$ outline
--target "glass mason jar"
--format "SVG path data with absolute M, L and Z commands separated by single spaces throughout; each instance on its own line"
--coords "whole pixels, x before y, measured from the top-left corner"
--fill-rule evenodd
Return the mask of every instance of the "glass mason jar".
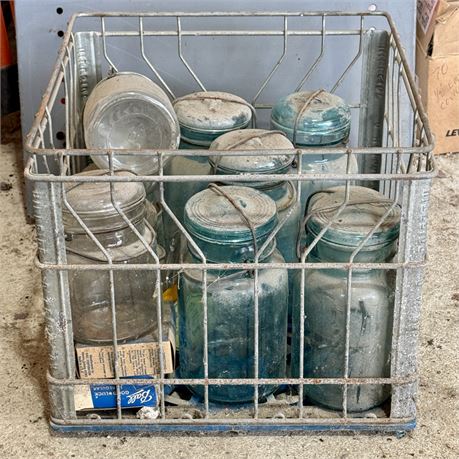
M 180 125 L 181 137 L 180 149 L 208 149 L 213 140 L 226 132 L 247 127 L 252 120 L 252 112 L 249 104 L 243 99 L 235 95 L 223 92 L 210 91 L 206 92 L 196 92 L 177 99 L 172 103 Z M 165 184 L 165 196 L 166 202 L 179 220 L 183 225 L 184 209 L 185 205 L 189 198 L 198 192 L 208 187 L 208 182 L 191 182 L 170 182 Z M 177 156 L 172 158 L 166 170 L 166 175 L 210 175 L 210 168 L 207 156 Z M 168 216 L 166 220 L 167 234 L 177 234 L 178 230 Z M 173 238 L 168 238 L 167 244 L 177 246 L 178 241 L 173 242 Z
M 351 291 L 349 347 L 349 377 L 389 377 L 394 294 L 395 290 L 394 271 L 374 269 L 353 269 L 351 281 Z M 333 269 L 310 269 L 305 271 L 305 285 L 304 378 L 337 378 L 344 377 L 345 344 L 346 340 L 347 270 Z M 368 188 L 353 186 L 350 191 L 349 204 L 309 254 L 308 262 L 349 262 L 352 253 L 394 203 L 381 194 Z M 373 263 L 391 262 L 396 252 L 400 217 L 399 207 L 395 207 L 355 257 L 354 262 Z M 345 187 L 341 186 L 328 189 L 312 197 L 309 209 L 311 217 L 306 225 L 307 243 L 310 244 L 319 233 L 331 220 L 344 199 Z M 389 396 L 390 390 L 386 385 L 348 385 L 347 410 L 351 412 L 362 412 L 379 405 Z M 338 410 L 342 409 L 344 385 L 304 385 L 304 394 L 314 402 L 329 408 Z M 292 355 L 292 375 L 299 376 L 300 310 L 295 313 L 294 328 L 294 349 Z
M 275 201 L 279 220 L 282 221 L 289 212 L 291 212 L 284 224 L 277 234 L 277 247 L 283 256 L 286 262 L 297 262 L 296 248 L 300 216 L 300 206 L 298 202 L 296 189 L 292 183 L 287 181 L 281 182 L 251 182 L 243 182 L 243 185 L 255 188 L 265 193 Z M 219 175 L 236 174 L 280 174 L 287 173 L 294 159 L 294 155 L 271 155 L 267 153 L 249 157 L 232 155 L 210 157 L 209 161 L 214 172 Z M 216 139 L 211 145 L 210 150 L 264 150 L 264 151 L 294 148 L 291 142 L 280 132 L 257 129 L 246 129 L 231 132 L 223 135 Z M 293 301 L 297 296 L 295 292 L 299 285 L 299 270 L 289 270 L 289 312 L 291 313 Z M 229 183 L 222 176 L 221 181 L 225 184 Z
M 66 185 L 67 202 L 77 214 L 107 252 L 115 264 L 140 263 L 154 263 L 153 257 L 149 253 L 144 245 L 125 222 L 112 203 L 109 183 L 93 183 L 86 182 Z M 110 275 L 108 271 L 72 270 L 69 274 L 69 285 L 74 335 L 75 341 L 80 343 L 97 344 L 111 343 L 113 339 L 110 285 Z M 113 270 L 117 334 L 119 343 L 136 339 L 156 330 L 156 304 L 153 300 L 156 284 L 156 271 L 121 271 Z M 113 183 L 113 199 L 149 245 L 156 250 L 156 236 L 150 225 L 146 224 L 145 215 L 145 190 L 140 182 Z M 92 240 L 66 206 L 63 206 L 63 216 L 67 253 L 67 262 L 71 264 L 90 264 L 107 263 L 107 258 Z M 106 175 L 107 171 L 97 170 L 76 174 L 82 176 Z M 115 175 L 130 175 L 125 171 L 118 171 Z
M 169 182 L 165 184 L 165 201 L 181 223 L 183 224 L 183 214 L 185 205 L 189 198 L 198 192 L 206 188 L 209 184 L 205 182 L 196 182 L 191 181 L 187 182 Z M 171 159 L 165 169 L 165 175 L 210 175 L 210 167 L 207 156 L 176 156 Z M 189 144 L 181 140 L 180 145 L 180 149 L 203 149 L 204 147 Z M 167 232 L 169 235 L 178 231 L 169 216 L 166 217 L 169 222 Z
M 180 139 L 179 124 L 170 100 L 164 91 L 146 76 L 131 72 L 120 72 L 99 82 L 92 91 L 86 103 L 83 116 L 85 142 L 87 148 L 123 149 L 127 150 L 146 149 L 177 149 Z M 122 169 L 129 170 L 139 175 L 157 175 L 159 168 L 157 156 L 121 155 L 116 153 L 113 157 L 113 165 L 115 169 Z M 109 169 L 108 157 L 104 156 L 92 155 L 92 159 L 97 166 L 102 169 Z M 149 181 L 145 186 L 148 199 L 155 203 L 156 195 L 154 183 Z
M 271 128 L 283 131 L 295 146 L 308 148 L 315 147 L 329 147 L 346 145 L 350 132 L 351 118 L 350 109 L 343 99 L 333 94 L 321 90 L 316 92 L 304 91 L 291 94 L 278 101 L 272 110 L 271 119 Z M 302 155 L 302 174 L 346 174 L 348 157 L 342 154 L 321 154 L 319 149 L 316 155 Z M 344 185 L 345 181 L 329 181 L 313 180 L 311 181 L 303 181 L 301 185 L 301 199 L 303 214 L 309 197 L 314 193 L 333 186 Z M 351 155 L 349 173 L 358 173 L 358 165 L 355 157 Z
M 181 139 L 188 144 L 200 146 L 204 148 L 208 148 L 214 139 L 230 131 L 246 128 L 250 123 L 252 119 L 252 108 L 249 103 L 240 97 L 226 92 L 210 91 L 205 92 L 198 92 L 186 95 L 175 100 L 173 104 L 180 125 Z
M 208 373 L 209 378 L 254 378 L 254 281 L 253 272 L 232 269 L 228 270 L 208 270 L 207 275 Z M 232 263 L 253 261 L 255 242 L 251 231 L 237 209 L 223 196 L 213 189 L 207 189 L 190 198 L 185 208 L 185 225 L 209 263 Z M 280 378 L 286 376 L 288 278 L 286 269 L 260 269 L 258 278 L 259 338 L 259 378 Z M 179 315 L 180 377 L 185 378 L 204 378 L 204 336 L 203 275 L 201 270 L 187 269 L 181 274 L 179 288 Z M 235 200 L 252 224 L 257 247 L 261 247 L 277 224 L 276 205 L 267 195 L 247 187 L 229 186 L 220 189 Z M 253 401 L 254 385 L 211 385 L 209 389 L 209 401 L 225 403 L 240 403 Z M 276 248 L 275 239 L 260 257 L 260 262 L 283 262 L 283 257 Z M 190 244 L 183 262 L 199 263 L 200 259 Z M 277 385 L 259 385 L 259 398 L 265 397 L 275 391 Z M 202 385 L 194 385 L 189 388 L 202 398 L 205 390 Z

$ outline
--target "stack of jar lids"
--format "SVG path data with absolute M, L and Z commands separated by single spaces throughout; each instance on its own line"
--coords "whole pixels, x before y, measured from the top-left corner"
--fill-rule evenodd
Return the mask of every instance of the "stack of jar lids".
M 145 216 L 145 190 L 142 182 L 114 182 L 111 187 L 109 182 L 81 182 L 75 183 L 69 182 L 65 186 L 67 201 L 70 206 L 93 233 L 101 233 L 121 229 L 128 226 L 116 207 L 118 207 L 132 223 L 140 222 Z M 63 220 L 65 231 L 72 234 L 86 234 L 84 230 L 70 210 L 63 204 Z M 81 177 L 95 177 L 109 174 L 107 170 L 93 170 L 74 175 Z M 135 175 L 126 171 L 116 171 L 114 175 L 127 177 Z
M 249 242 L 253 240 L 252 230 L 242 215 L 228 198 L 212 189 L 206 189 L 196 194 L 189 199 L 185 207 L 185 213 L 184 224 L 190 234 L 200 240 L 225 244 Z M 245 216 L 251 223 L 256 238 L 262 238 L 270 234 L 277 224 L 277 214 L 275 202 L 265 194 L 252 188 L 237 186 L 224 186 L 221 190 L 242 209 Z
M 122 72 L 98 82 L 91 93 L 86 103 L 84 111 L 84 122 L 85 140 L 87 148 L 123 149 L 127 150 L 148 149 L 177 149 L 180 139 L 180 131 L 177 118 L 168 97 L 162 89 L 148 78 L 140 74 L 128 72 Z M 158 160 L 156 156 L 145 156 L 133 155 L 131 151 L 129 155 L 117 154 L 113 156 L 113 165 L 115 169 L 128 169 L 135 173 L 145 175 L 155 175 L 158 170 Z M 92 159 L 99 168 L 110 168 L 107 156 L 92 155 Z
M 385 214 L 387 216 L 365 244 L 364 248 L 387 244 L 392 242 L 398 237 L 400 220 L 400 209 L 398 205 L 394 206 L 394 202 L 377 191 L 362 186 L 351 186 L 349 190 L 349 199 L 343 211 L 335 218 L 338 210 L 345 200 L 345 186 L 337 186 L 325 190 L 314 195 L 311 200 L 308 212 L 310 216 L 307 225 L 307 231 L 316 236 L 333 220 L 332 224 L 321 238 L 328 242 L 351 247 L 357 247 L 361 242 L 380 221 Z
M 294 155 L 278 155 L 268 154 L 270 150 L 277 150 L 294 149 L 293 145 L 285 136 L 282 132 L 259 129 L 246 129 L 233 131 L 225 134 L 213 141 L 210 147 L 211 150 L 263 150 L 268 152 L 255 156 L 242 156 L 236 155 L 212 156 L 208 159 L 217 174 L 260 173 L 283 173 L 288 171 L 294 159 Z
M 321 146 L 338 144 L 347 140 L 350 132 L 351 116 L 349 107 L 340 97 L 322 90 L 312 92 L 304 91 L 291 94 L 283 98 L 273 107 L 271 115 L 271 128 L 284 132 L 295 145 L 304 146 Z
M 233 130 L 246 128 L 252 120 L 252 107 L 243 99 L 235 95 L 223 92 L 213 91 L 206 92 L 198 92 L 190 94 L 175 100 L 173 104 L 180 125 L 182 144 L 182 148 L 187 147 L 186 143 L 196 146 L 208 148 L 213 140 L 225 133 Z

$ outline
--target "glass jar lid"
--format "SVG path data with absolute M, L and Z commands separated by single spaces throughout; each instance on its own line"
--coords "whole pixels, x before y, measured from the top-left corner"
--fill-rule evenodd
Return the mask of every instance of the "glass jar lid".
M 322 90 L 312 91 L 304 91 L 291 94 L 278 101 L 271 111 L 271 125 L 273 129 L 282 131 L 297 145 L 307 146 L 330 145 L 340 143 L 347 140 L 350 132 L 351 116 L 349 106 L 340 97 Z M 293 138 L 296 125 L 295 140 Z
M 208 146 L 215 138 L 224 133 L 232 130 L 244 128 L 249 124 L 252 118 L 252 110 L 250 104 L 240 97 L 229 93 L 216 91 L 209 91 L 205 92 L 196 92 L 177 99 L 173 103 L 173 105 L 179 121 L 181 130 L 181 137 L 187 142 L 196 145 Z
M 67 202 L 92 232 L 97 233 L 114 231 L 128 226 L 112 202 L 110 183 L 106 182 L 82 182 L 78 183 L 65 183 Z M 113 200 L 131 222 L 136 223 L 143 219 L 145 215 L 145 190 L 142 182 L 114 182 L 113 187 Z M 85 234 L 84 230 L 67 207 L 63 203 L 63 220 L 65 232 L 73 234 Z M 100 176 L 109 174 L 108 170 L 92 170 L 76 174 L 78 176 Z M 116 171 L 115 176 L 135 176 L 127 171 Z
M 293 145 L 285 136 L 282 132 L 259 129 L 243 129 L 229 132 L 219 137 L 211 143 L 210 150 L 265 150 L 294 149 Z M 255 156 L 241 156 L 235 155 L 215 156 L 209 157 L 209 161 L 218 173 L 273 173 L 287 171 L 294 159 L 295 155 L 277 155 L 264 154 Z
M 377 191 L 362 186 L 350 186 L 349 202 L 322 237 L 323 241 L 345 246 L 356 247 L 377 224 L 390 208 L 395 203 Z M 307 230 L 316 237 L 324 227 L 329 224 L 343 202 L 345 197 L 345 186 L 337 186 L 325 190 L 314 195 L 311 199 L 308 212 L 311 216 L 307 223 Z M 384 221 L 365 244 L 364 248 L 387 244 L 398 238 L 400 219 L 400 209 L 398 205 L 389 212 Z
M 221 195 L 215 190 L 209 188 L 196 194 L 189 199 L 185 207 L 184 218 L 184 225 L 190 233 L 200 239 L 212 242 L 229 243 L 252 242 L 253 236 L 250 228 L 245 219 L 227 197 Z M 277 224 L 277 217 L 276 204 L 269 196 L 252 188 L 237 186 L 226 186 L 221 188 L 243 211 L 245 216 L 251 223 L 254 230 L 256 239 L 262 238 L 271 232 Z

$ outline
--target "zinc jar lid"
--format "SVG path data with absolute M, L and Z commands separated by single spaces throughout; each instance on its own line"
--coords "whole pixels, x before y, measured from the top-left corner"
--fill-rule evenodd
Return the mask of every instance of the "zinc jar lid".
M 237 129 L 245 128 L 250 122 L 252 118 L 252 111 L 249 103 L 240 97 L 229 93 L 216 91 L 209 91 L 205 92 L 198 92 L 187 95 L 177 99 L 173 103 L 174 108 L 180 125 L 182 139 L 192 144 L 199 145 L 208 146 L 214 138 L 226 132 Z
M 312 92 L 304 91 L 291 94 L 278 101 L 271 111 L 271 125 L 273 129 L 280 130 L 284 132 L 290 140 L 295 141 L 296 145 L 308 146 L 331 145 L 345 141 L 349 137 L 351 120 L 350 108 L 340 97 L 322 90 Z M 296 130 L 295 140 L 293 139 L 295 126 Z
M 209 188 L 196 194 L 189 199 L 185 207 L 184 218 L 184 225 L 191 234 L 202 240 L 211 242 L 232 243 L 252 242 L 253 238 L 251 230 L 241 214 L 226 197 Z M 277 217 L 276 204 L 269 196 L 252 188 L 237 186 L 226 186 L 221 189 L 242 208 L 246 217 L 250 220 L 254 229 L 256 239 L 262 238 L 271 232 L 277 224 Z
M 69 183 L 65 185 L 67 201 L 72 208 L 92 232 L 97 233 L 114 231 L 128 226 L 120 214 L 113 205 L 109 182 L 81 182 L 79 183 Z M 145 217 L 145 190 L 142 182 L 114 182 L 113 187 L 113 200 L 131 222 L 136 223 Z M 63 218 L 64 228 L 67 233 L 78 234 L 85 234 L 84 230 L 64 203 L 63 208 Z M 100 176 L 110 174 L 105 170 L 92 170 L 76 174 L 76 176 Z M 116 171 L 115 176 L 135 176 L 127 171 Z
M 356 247 L 377 224 L 393 205 L 393 201 L 388 199 L 379 192 L 365 187 L 350 186 L 349 202 L 322 237 L 324 241 L 343 246 Z M 318 193 L 312 197 L 308 211 L 311 216 L 307 224 L 307 229 L 313 236 L 317 236 L 324 227 L 329 224 L 345 199 L 345 186 L 336 186 Z M 366 243 L 363 249 L 387 244 L 397 239 L 399 233 L 400 215 L 400 209 L 397 204 L 389 213 L 383 222 Z
M 215 139 L 210 146 L 210 150 L 267 150 L 294 149 L 293 145 L 285 136 L 282 132 L 271 131 L 262 129 L 243 129 L 229 132 Z M 263 154 L 255 156 L 242 156 L 236 155 L 214 156 L 210 157 L 209 161 L 218 173 L 248 173 L 252 172 L 261 173 L 273 173 L 287 171 L 294 159 L 294 155 L 277 155 Z

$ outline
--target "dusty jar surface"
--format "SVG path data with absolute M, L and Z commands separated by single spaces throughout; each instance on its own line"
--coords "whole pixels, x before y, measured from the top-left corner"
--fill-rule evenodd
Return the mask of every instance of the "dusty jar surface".
M 190 144 L 208 147 L 214 139 L 225 133 L 233 130 L 246 128 L 250 123 L 252 119 L 252 110 L 249 104 L 242 98 L 236 95 L 224 92 L 216 91 L 203 91 L 186 95 L 175 100 L 173 104 L 180 126 L 182 140 Z
M 295 154 L 290 155 L 286 154 L 276 155 L 274 150 L 286 150 L 294 148 L 292 144 L 282 132 L 271 131 L 260 129 L 244 129 L 225 134 L 216 139 L 211 145 L 210 150 L 222 150 L 229 151 L 229 155 L 209 157 L 209 161 L 213 172 L 221 176 L 220 181 L 226 184 L 232 183 L 225 180 L 225 175 L 250 174 L 283 174 L 289 172 Z M 297 261 L 296 249 L 301 210 L 300 204 L 297 199 L 296 189 L 292 182 L 285 181 L 275 182 L 257 182 L 249 180 L 243 184 L 259 190 L 271 197 L 276 204 L 279 221 L 284 221 L 283 226 L 276 235 L 277 247 L 283 256 L 286 262 L 293 262 Z M 297 297 L 295 290 L 299 288 L 298 271 L 289 270 L 289 317 L 293 307 L 293 303 Z M 244 156 L 230 153 L 235 150 L 260 150 L 260 155 Z
M 394 281 L 395 271 L 374 269 L 360 270 L 354 269 L 351 275 L 348 377 L 389 377 L 392 324 L 395 286 Z M 304 309 L 305 313 L 304 330 L 304 378 L 345 377 L 346 314 L 347 310 L 348 274 L 346 270 L 332 269 L 310 269 L 305 272 Z M 317 263 L 326 262 L 349 262 L 351 255 L 378 221 L 394 204 L 376 191 L 361 187 L 351 187 L 349 204 L 311 252 L 308 261 Z M 396 251 L 400 214 L 397 205 L 389 214 L 385 221 L 355 256 L 354 262 L 390 262 Z M 344 187 L 335 187 L 313 196 L 309 211 L 312 215 L 307 226 L 307 244 L 311 243 L 323 227 L 330 222 L 344 198 Z M 381 404 L 390 394 L 389 386 L 374 385 L 349 385 L 347 391 L 347 411 L 352 412 L 365 411 Z M 304 385 L 304 393 L 313 402 L 337 410 L 342 410 L 344 385 Z M 292 375 L 299 376 L 300 309 L 295 312 L 294 325 L 294 341 L 292 357 Z
M 156 253 L 156 235 L 149 225 L 145 223 L 145 191 L 142 183 L 114 183 L 112 197 L 109 182 L 69 184 L 66 188 L 67 202 L 71 209 L 64 206 L 63 214 L 68 264 L 107 264 L 109 257 L 114 264 L 145 263 L 155 263 L 147 247 L 151 247 Z M 109 271 L 73 270 L 68 273 L 74 335 L 76 341 L 81 343 L 100 344 L 112 342 L 113 338 L 110 275 Z M 156 284 L 156 271 L 121 271 L 113 270 L 117 337 L 119 342 L 139 338 L 156 328 L 156 305 L 153 301 Z M 143 239 L 143 243 L 121 216 L 120 211 L 130 220 Z M 76 213 L 97 240 L 98 244 L 87 234 L 73 213 Z M 103 175 L 108 172 L 99 170 L 83 173 L 78 175 Z M 129 172 L 120 172 L 115 175 L 129 175 Z
M 207 276 L 208 364 L 208 374 L 210 378 L 254 378 L 255 345 L 254 334 L 255 283 L 253 273 L 241 270 L 209 270 Z M 189 200 L 185 209 L 185 225 L 209 263 L 222 262 L 240 262 L 254 259 L 254 241 L 245 221 L 226 198 L 209 189 L 199 193 Z M 259 341 L 258 346 L 259 378 L 286 377 L 286 352 L 288 293 L 288 278 L 286 269 L 260 269 L 258 280 Z M 183 272 L 180 278 L 179 303 L 180 376 L 184 378 L 204 378 L 204 306 L 203 302 L 204 282 L 202 271 L 190 269 Z M 267 196 L 255 190 L 244 187 L 229 186 L 224 188 L 242 207 L 253 223 L 258 248 L 265 241 L 277 222 L 275 203 Z M 230 385 L 209 385 L 209 400 L 222 403 L 241 403 L 253 401 L 254 389 L 251 385 Z M 284 257 L 276 250 L 274 241 L 261 258 L 262 262 L 282 262 Z M 197 262 L 201 259 L 193 247 L 189 246 L 184 259 L 188 262 Z M 265 397 L 276 389 L 276 385 L 260 385 L 259 398 Z M 189 388 L 200 397 L 204 397 L 204 387 L 196 385 Z
M 291 94 L 279 100 L 273 108 L 271 116 L 271 127 L 284 132 L 291 141 L 298 147 L 318 147 L 317 154 L 302 155 L 302 171 L 303 175 L 316 174 L 345 174 L 347 170 L 348 156 L 340 154 L 326 154 L 320 152 L 320 148 L 329 149 L 335 146 L 342 146 L 346 144 L 349 137 L 351 125 L 351 117 L 350 108 L 342 98 L 322 90 L 315 91 L 303 91 Z M 345 181 L 304 180 L 301 184 L 301 202 L 303 216 L 308 198 L 315 192 L 328 188 L 345 184 Z M 358 173 L 357 159 L 352 155 L 349 159 L 349 173 Z

